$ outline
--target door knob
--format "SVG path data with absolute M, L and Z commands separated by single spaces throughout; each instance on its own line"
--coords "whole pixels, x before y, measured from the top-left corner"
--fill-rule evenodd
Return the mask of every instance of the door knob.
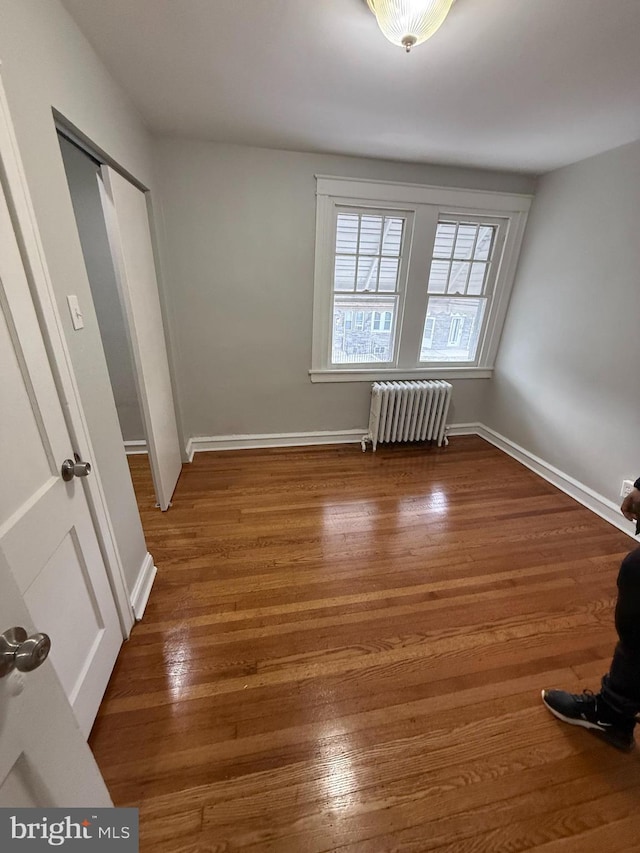
M 75 477 L 87 477 L 91 471 L 91 464 L 87 462 L 83 462 L 78 454 L 74 452 L 74 460 L 68 459 L 63 462 L 61 468 L 61 475 L 64 481 L 69 482 Z
M 39 667 L 47 659 L 51 646 L 51 641 L 48 635 L 40 632 L 29 636 L 23 627 L 13 627 L 0 635 L 0 678 L 6 676 L 14 669 L 24 672 L 30 672 Z

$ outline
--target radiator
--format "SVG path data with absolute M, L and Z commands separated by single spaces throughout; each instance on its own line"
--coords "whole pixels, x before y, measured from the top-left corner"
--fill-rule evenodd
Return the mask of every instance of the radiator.
M 361 440 L 362 451 L 366 451 L 367 442 L 371 442 L 374 453 L 378 443 L 416 441 L 437 441 L 438 446 L 448 443 L 445 433 L 446 421 L 451 398 L 452 386 L 445 381 L 409 381 L 405 382 L 377 382 L 372 385 L 369 431 Z

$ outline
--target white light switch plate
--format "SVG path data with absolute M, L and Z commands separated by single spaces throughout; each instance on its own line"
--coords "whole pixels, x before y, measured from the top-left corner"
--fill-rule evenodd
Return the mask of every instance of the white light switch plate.
M 67 299 L 74 329 L 77 330 L 84 328 L 84 321 L 82 312 L 79 305 L 78 299 L 76 295 L 68 295 Z

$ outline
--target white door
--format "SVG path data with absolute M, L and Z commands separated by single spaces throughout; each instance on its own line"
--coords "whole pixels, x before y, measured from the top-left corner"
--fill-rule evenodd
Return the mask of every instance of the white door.
M 111 800 L 97 766 L 50 663 L 46 661 L 38 669 L 27 673 L 11 672 L 0 679 L 0 808 L 110 806 Z M 0 555 L 0 634 L 13 627 L 24 627 L 30 635 L 44 626 L 33 622 L 5 559 Z
M 146 200 L 144 193 L 108 166 L 102 166 L 99 184 L 111 250 L 125 314 L 131 337 L 138 389 L 144 421 L 150 463 L 157 499 L 162 510 L 168 510 L 181 470 L 182 464 L 156 274 Z
M 51 661 L 83 733 L 88 735 L 115 662 L 123 637 L 112 592 L 81 479 L 65 482 L 61 476 L 62 461 L 73 457 L 73 450 L 31 295 L 22 259 L 7 206 L 4 185 L 0 182 L 0 467 L 0 549 L 34 623 L 52 638 Z

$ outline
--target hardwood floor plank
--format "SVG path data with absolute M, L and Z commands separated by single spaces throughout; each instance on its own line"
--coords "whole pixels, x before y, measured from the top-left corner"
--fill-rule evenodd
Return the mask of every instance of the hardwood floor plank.
M 447 449 L 393 446 L 363 455 L 358 447 L 285 448 L 201 454 L 183 472 L 169 513 L 157 512 L 146 457 L 129 457 L 149 548 L 160 570 L 142 623 L 136 626 L 117 663 L 90 740 L 116 805 L 140 806 L 142 853 L 218 853 L 236 851 L 379 853 L 388 850 L 474 853 L 539 850 L 549 853 L 604 849 L 608 831 L 626 840 L 611 850 L 631 850 L 639 824 L 632 807 L 640 790 L 640 758 L 619 754 L 584 731 L 562 725 L 540 704 L 541 687 L 596 688 L 615 644 L 613 613 L 617 567 L 633 541 L 499 451 L 476 437 L 454 437 Z
M 173 810 L 169 813 L 165 812 L 161 814 L 156 811 L 152 812 L 143 804 L 139 812 L 139 817 L 144 843 L 146 847 L 157 846 L 163 843 L 177 841 L 182 842 L 190 836 L 194 837 L 202 833 L 203 825 L 203 809 L 181 810 Z
M 592 829 L 604 827 L 610 821 L 614 823 L 634 813 L 640 791 L 620 769 L 606 774 L 606 778 L 598 778 L 592 786 L 583 779 L 561 779 L 560 783 L 497 802 L 492 810 L 484 807 L 440 820 L 418 822 L 408 829 L 373 837 L 365 842 L 326 848 L 346 853 L 377 853 L 388 850 L 405 853 L 434 850 L 438 853 L 501 853 L 505 851 L 548 850 L 582 851 L 584 842 Z M 296 850 L 292 844 L 282 849 Z M 609 851 L 609 846 L 600 849 Z
M 381 676 L 438 679 L 447 671 L 467 672 L 486 663 L 490 656 L 492 665 L 508 660 L 518 653 L 521 661 L 526 661 L 536 654 L 545 653 L 562 642 L 568 651 L 613 638 L 611 626 L 601 624 L 597 614 L 584 612 L 569 616 L 565 615 L 461 634 L 454 631 L 451 635 L 379 652 L 374 655 L 360 655 L 292 664 L 279 670 L 233 675 L 199 682 L 191 677 L 188 668 L 169 674 L 175 689 L 160 689 L 153 683 L 149 692 L 131 695 L 119 695 L 118 687 L 114 686 L 103 703 L 101 714 L 132 712 L 179 700 L 183 702 L 283 684 L 293 686 L 303 680 L 326 678 L 350 679 L 356 677 L 368 681 L 371 688 Z M 160 678 L 166 684 L 165 676 Z
M 581 853 L 629 853 L 637 853 L 640 849 L 640 816 L 633 814 L 629 817 L 614 821 L 612 814 L 606 814 L 600 826 L 583 832 L 576 836 L 572 835 L 557 839 L 537 848 L 542 853 L 570 853 L 577 849 Z M 638 792 L 634 791 L 636 798 Z

